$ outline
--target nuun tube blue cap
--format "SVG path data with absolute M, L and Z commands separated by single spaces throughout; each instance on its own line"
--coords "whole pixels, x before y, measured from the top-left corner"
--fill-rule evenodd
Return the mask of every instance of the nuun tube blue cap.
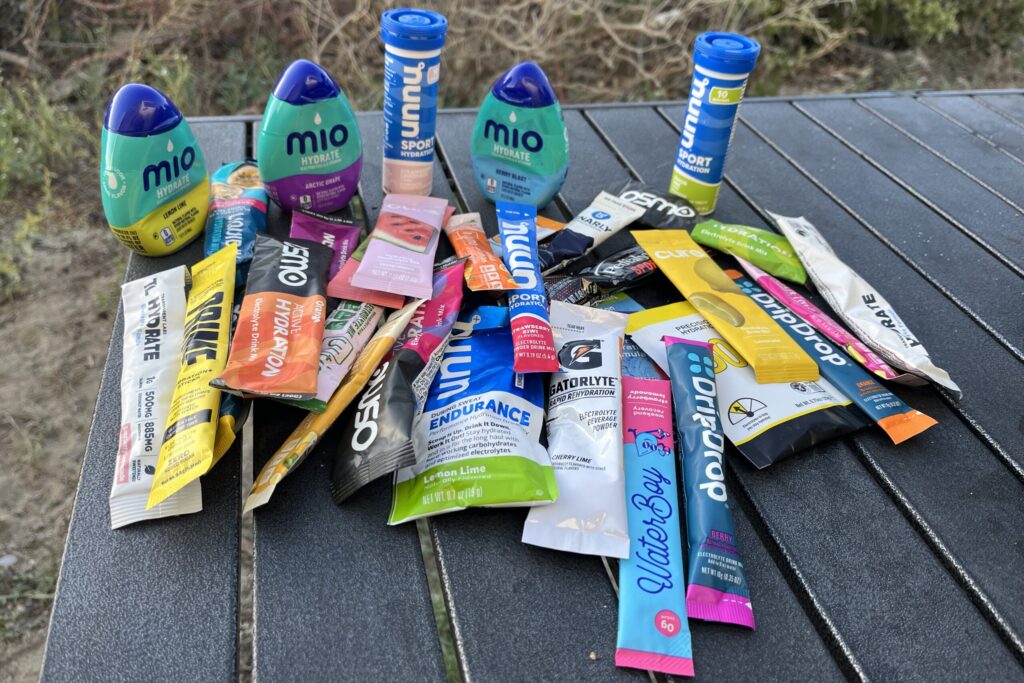
M 123 135 L 135 137 L 143 137 L 160 134 L 172 129 L 182 120 L 182 115 L 176 106 L 162 92 L 150 86 L 136 83 L 131 83 L 123 86 L 113 95 L 105 111 L 104 126 L 107 130 Z
M 428 51 L 443 48 L 448 22 L 444 16 L 436 12 L 428 10 L 402 8 L 388 10 L 383 13 L 381 19 L 381 37 L 386 44 L 398 48 L 417 51 Z
M 704 32 L 697 37 L 694 48 L 694 61 L 704 68 L 714 71 L 732 74 L 747 74 L 754 70 L 761 47 L 757 40 L 738 34 L 723 32 Z
M 554 91 L 542 69 L 536 64 L 532 62 L 522 62 L 505 72 L 493 85 L 491 91 L 496 98 L 509 104 L 516 106 L 536 108 L 548 106 L 556 103 L 557 99 Z
M 327 71 L 317 64 L 306 59 L 300 59 L 291 63 L 280 75 L 275 85 L 273 92 L 274 97 L 290 104 L 297 105 L 311 104 L 338 96 L 341 91 L 339 87 Z

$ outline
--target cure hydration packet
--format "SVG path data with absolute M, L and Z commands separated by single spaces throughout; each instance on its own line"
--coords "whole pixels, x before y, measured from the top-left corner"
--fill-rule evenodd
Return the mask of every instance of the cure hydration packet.
M 196 512 L 202 509 L 200 481 L 193 481 L 152 509 L 146 507 L 180 364 L 186 307 L 185 291 L 187 272 L 184 265 L 121 285 L 124 324 L 121 387 L 121 421 L 114 478 L 109 501 L 111 528 L 115 529 L 139 521 Z
M 230 242 L 239 246 L 236 267 L 236 286 L 245 286 L 250 263 L 253 258 L 256 234 L 266 232 L 267 218 L 267 194 L 260 179 L 257 165 L 253 159 L 221 166 L 212 176 L 209 208 L 207 216 L 203 255 L 207 258 Z
M 752 464 L 761 469 L 801 450 L 853 431 L 867 425 L 867 420 L 849 407 L 851 401 L 827 381 L 806 382 L 758 383 L 749 365 L 690 303 L 682 302 L 631 314 L 627 331 L 632 339 L 664 371 L 669 371 L 662 336 L 674 336 L 713 344 L 721 423 L 726 436 Z
M 317 377 L 326 306 L 325 277 L 331 254 L 330 248 L 305 240 L 281 240 L 262 234 L 257 237 L 256 250 L 226 368 L 213 383 L 218 388 L 247 397 L 264 397 L 304 400 L 317 396 Z
M 623 439 L 626 501 L 631 553 L 629 557 L 619 562 L 619 597 L 618 632 L 615 660 L 616 666 L 643 669 L 684 676 L 694 676 L 691 639 L 687 621 L 683 562 L 684 548 L 680 530 L 679 483 L 676 472 L 672 422 L 671 385 L 668 380 L 627 376 L 624 366 L 623 389 Z
M 539 248 L 539 260 L 541 271 L 546 274 L 557 270 L 572 260 L 583 256 L 643 214 L 642 209 L 607 192 L 602 191 L 585 210 L 578 214 L 561 230 Z
M 292 215 L 290 230 L 290 237 L 294 239 L 304 239 L 320 243 L 330 248 L 333 254 L 328 271 L 328 278 L 333 279 L 358 246 L 363 223 L 336 216 L 323 214 L 310 211 L 296 210 Z
M 421 298 L 431 296 L 432 266 L 448 204 L 446 200 L 432 197 L 393 194 L 386 196 L 364 255 L 351 279 L 351 283 L 356 287 Z
M 518 286 L 500 257 L 496 255 L 491 248 L 482 227 L 479 213 L 468 213 L 453 216 L 445 223 L 444 230 L 457 256 L 466 259 L 465 277 L 468 288 L 472 291 L 516 290 Z
M 462 302 L 464 261 L 441 269 L 434 275 L 433 296 L 416 311 L 392 355 L 377 368 L 355 407 L 347 416 L 332 471 L 332 491 L 335 501 L 340 504 L 359 489 L 379 477 L 415 463 L 412 432 L 413 419 L 423 408 L 429 388 L 438 369 L 447 338 L 457 318 Z
M 745 259 L 758 267 L 775 276 L 801 284 L 806 282 L 807 275 L 797 255 L 786 238 L 772 232 L 742 225 L 722 223 L 716 220 L 706 220 L 696 225 L 691 232 L 693 240 L 699 244 Z
M 213 464 L 221 392 L 209 384 L 222 370 L 226 364 L 235 286 L 235 269 L 238 245 L 228 244 L 224 248 L 192 267 L 192 287 L 187 300 L 180 365 L 154 476 L 146 507 L 150 510 L 207 472 Z
M 532 206 L 507 202 L 497 202 L 496 209 L 502 243 L 503 260 L 519 288 L 508 294 L 514 350 L 513 369 L 517 372 L 552 372 L 558 370 L 558 366 L 548 313 L 548 301 L 539 266 L 536 236 L 536 209 Z
M 784 328 L 786 332 L 811 355 L 817 359 L 822 375 L 853 401 L 856 406 L 888 435 L 897 445 L 937 424 L 935 420 L 908 406 L 900 399 L 876 381 L 846 355 L 834 347 L 811 326 L 792 312 L 752 280 L 737 271 L 727 271 L 748 296 Z
M 268 502 L 281 480 L 303 461 L 316 446 L 324 434 L 334 423 L 366 384 L 374 370 L 387 357 L 396 341 L 423 301 L 414 300 L 401 309 L 391 314 L 361 351 L 339 387 L 330 398 L 323 413 L 309 412 L 281 446 L 268 460 L 255 478 L 243 511 L 247 512 Z
M 817 364 L 766 314 L 743 293 L 740 289 L 694 241 L 686 231 L 634 231 L 633 235 L 669 279 L 684 296 L 752 367 L 759 383 L 797 382 L 814 381 L 819 375 Z
M 785 217 L 768 212 L 799 254 L 804 266 L 820 293 L 839 316 L 862 341 L 873 349 L 890 365 L 931 381 L 948 390 L 958 399 L 963 395 L 946 371 L 934 364 L 925 349 L 883 296 L 837 256 L 820 232 L 804 217 Z
M 687 615 L 693 618 L 741 625 L 753 629 L 755 622 L 742 560 L 736 540 L 734 521 L 725 480 L 724 448 L 725 444 L 718 405 L 713 353 L 710 344 L 672 337 L 665 337 L 683 471 L 689 555 L 686 606 Z
M 606 310 L 577 306 L 556 301 L 551 303 L 552 321 L 560 369 L 551 375 L 546 426 L 549 452 L 558 488 L 558 500 L 551 505 L 533 508 L 526 519 L 522 539 L 526 543 L 564 551 L 621 558 L 629 557 L 630 545 L 623 482 L 622 438 L 621 351 L 627 316 Z
M 513 347 L 507 307 L 483 306 L 461 313 L 442 357 L 440 368 L 431 386 L 423 412 L 416 416 L 413 426 L 414 465 L 396 472 L 389 523 L 396 524 L 423 517 L 480 506 L 528 506 L 548 504 L 557 497 L 555 478 L 546 449 L 539 443 L 544 417 L 544 378 L 538 374 L 516 374 L 511 367 Z

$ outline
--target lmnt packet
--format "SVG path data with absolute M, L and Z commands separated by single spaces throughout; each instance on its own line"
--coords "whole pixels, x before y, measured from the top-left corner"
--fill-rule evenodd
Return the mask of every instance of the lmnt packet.
M 465 274 L 466 283 L 471 291 L 517 290 L 517 285 L 500 257 L 496 255 L 490 247 L 482 227 L 479 213 L 468 213 L 453 216 L 445 223 L 444 230 L 450 241 L 457 256 L 468 259 Z
M 712 349 L 710 344 L 666 336 L 667 354 L 675 407 L 676 423 L 681 445 L 685 492 L 689 563 L 686 602 L 687 615 L 697 619 L 742 625 L 752 629 L 755 625 L 747 581 L 735 534 L 735 527 L 725 480 L 725 439 L 720 420 Z
M 139 521 L 197 512 L 202 509 L 200 481 L 193 481 L 152 509 L 146 507 L 179 368 L 186 307 L 185 291 L 187 272 L 184 265 L 126 283 L 122 287 L 122 302 L 124 323 L 121 386 L 121 423 L 115 473 L 109 501 L 112 530 Z
M 423 301 L 414 299 L 406 306 L 390 315 L 359 354 L 350 370 L 321 413 L 310 412 L 266 463 L 255 478 L 243 511 L 247 512 L 268 502 L 280 482 L 311 453 L 322 437 L 367 383 L 375 369 L 389 354 L 393 346 Z
M 440 369 L 434 379 L 423 412 L 414 419 L 413 440 L 416 464 L 396 472 L 389 525 L 473 507 L 530 506 L 548 504 L 557 497 L 555 478 L 546 449 L 540 442 L 544 411 L 544 379 L 538 374 L 516 374 L 511 367 L 513 347 L 507 307 L 484 306 L 462 312 L 442 357 Z
M 338 216 L 325 214 L 304 210 L 295 210 L 292 215 L 290 230 L 290 238 L 308 240 L 322 244 L 330 248 L 333 254 L 329 265 L 328 278 L 333 279 L 356 249 L 362 231 L 363 223 Z
M 722 223 L 716 220 L 706 220 L 696 225 L 692 231 L 693 240 L 699 244 L 745 259 L 773 275 L 801 284 L 806 282 L 807 274 L 793 248 L 785 238 L 773 232 L 742 225 Z
M 216 433 L 221 392 L 210 385 L 210 381 L 223 370 L 227 357 L 231 315 L 235 288 L 236 244 L 229 244 L 216 253 L 195 265 L 192 270 L 192 288 L 187 298 L 180 366 L 146 508 L 150 510 L 207 472 L 213 464 Z
M 545 244 L 541 246 L 538 253 L 541 271 L 546 274 L 555 271 L 573 259 L 580 257 L 599 245 L 611 236 L 640 217 L 643 213 L 642 209 L 628 202 L 623 201 L 611 194 L 602 191 L 585 210 L 572 219 L 568 224 Z
M 945 371 L 934 364 L 925 349 L 883 296 L 838 257 L 818 230 L 804 217 L 785 217 L 768 212 L 799 254 L 805 268 L 821 294 L 839 316 L 862 341 L 879 353 L 887 362 L 895 367 L 925 378 L 949 390 L 958 400 L 963 394 Z
M 231 343 L 231 351 L 226 368 L 212 384 L 218 388 L 243 396 L 308 400 L 317 395 L 317 378 L 326 307 L 325 277 L 331 256 L 330 248 L 307 240 L 278 240 L 266 235 L 258 235 L 256 250 L 236 331 Z
M 742 292 L 739 288 L 693 240 L 686 231 L 633 231 L 634 237 L 688 301 L 692 304 L 751 366 L 759 383 L 800 382 L 817 380 L 819 375 L 817 364 L 766 314 Z
M 255 160 L 225 164 L 212 175 L 209 210 L 207 215 L 203 257 L 208 257 L 229 243 L 237 244 L 236 285 L 243 286 L 246 282 L 250 263 L 253 257 L 256 235 L 266 231 L 267 217 L 267 195 L 260 178 Z
M 629 557 L 630 541 L 623 484 L 621 351 L 627 316 L 607 310 L 582 307 L 555 301 L 551 303 L 552 323 L 560 368 L 551 376 L 547 420 L 548 449 L 558 488 L 558 499 L 554 504 L 532 509 L 527 517 L 522 536 L 523 542 L 564 551 L 621 558 Z

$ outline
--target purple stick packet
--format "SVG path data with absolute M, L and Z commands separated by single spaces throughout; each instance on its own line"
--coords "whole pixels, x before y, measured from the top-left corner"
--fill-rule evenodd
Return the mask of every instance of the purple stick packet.
M 344 263 L 351 255 L 358 244 L 363 224 L 345 218 L 306 210 L 293 211 L 289 237 L 310 240 L 330 247 L 334 253 L 330 263 L 328 279 L 333 279 Z

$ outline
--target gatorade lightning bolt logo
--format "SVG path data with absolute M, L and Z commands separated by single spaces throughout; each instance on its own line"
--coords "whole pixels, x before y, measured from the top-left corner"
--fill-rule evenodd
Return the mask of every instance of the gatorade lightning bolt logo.
M 600 367 L 602 363 L 601 340 L 576 340 L 563 345 L 558 354 L 558 360 L 561 366 L 568 370 L 586 370 Z

